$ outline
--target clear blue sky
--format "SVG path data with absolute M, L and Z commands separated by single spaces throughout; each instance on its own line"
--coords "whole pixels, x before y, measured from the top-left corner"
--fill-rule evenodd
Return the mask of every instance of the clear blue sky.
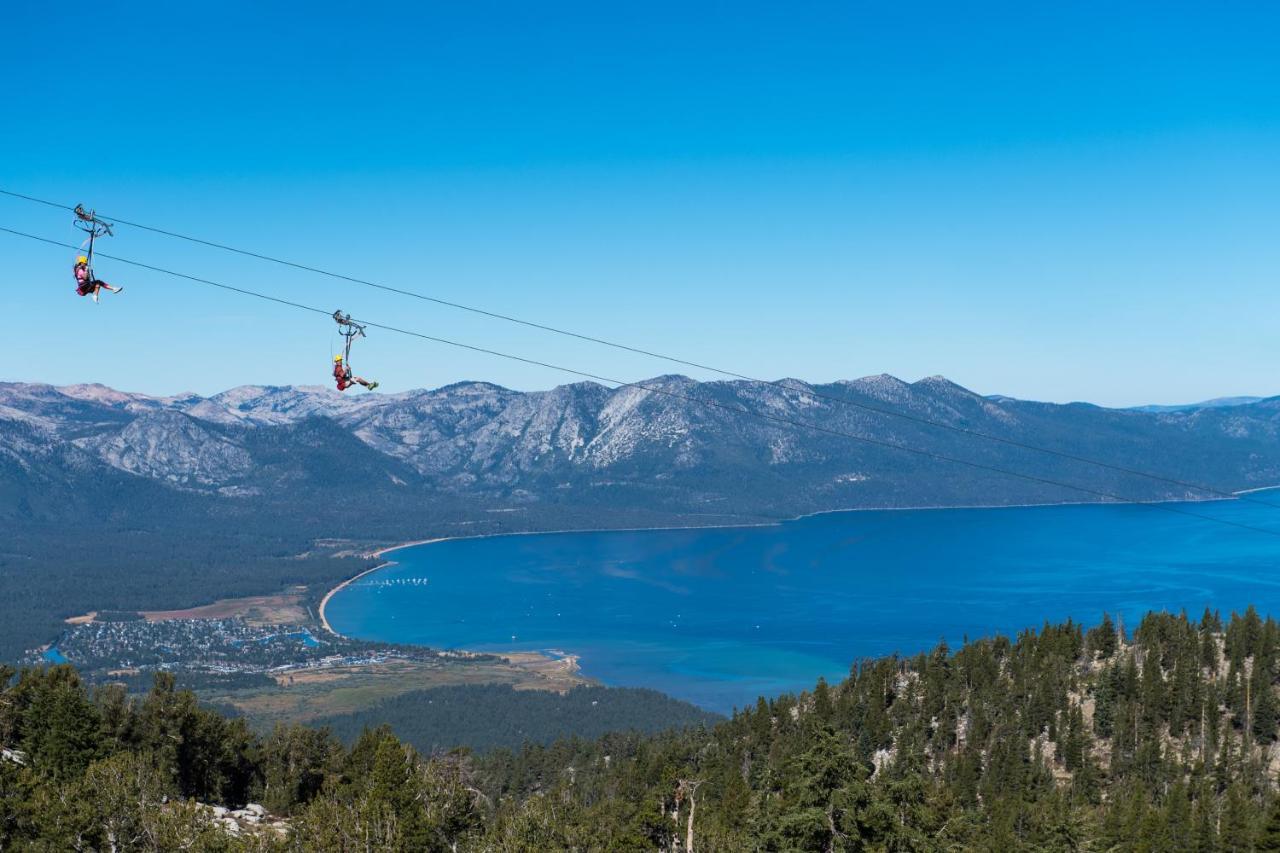
M 1280 10 L 1268 3 L 1122 4 L 768 3 L 726 3 L 15 4 L 6 9 L 0 64 L 0 186 L 71 203 L 82 201 L 117 215 L 764 376 L 827 380 L 887 372 L 910 380 L 938 372 L 983 393 L 1119 404 L 1186 401 L 1224 394 L 1280 394 Z M 97 382 L 148 392 L 212 392 L 241 383 L 325 383 L 333 337 L 327 320 L 101 261 L 98 274 L 129 289 L 97 307 L 73 295 L 69 253 L 0 234 L 0 292 L 11 323 L 2 379 Z M 673 367 L 119 228 L 106 251 L 366 317 L 630 379 L 676 371 Z M 549 388 L 567 377 L 380 333 L 359 344 L 355 367 L 395 390 L 480 378 L 519 388 Z M 66 214 L 0 197 L 0 224 L 72 241 Z

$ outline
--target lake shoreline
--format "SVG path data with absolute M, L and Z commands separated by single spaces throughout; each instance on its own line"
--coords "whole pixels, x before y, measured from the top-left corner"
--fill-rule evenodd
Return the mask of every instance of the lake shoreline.
M 320 623 L 324 630 L 335 637 L 346 639 L 343 635 L 333 629 L 327 619 L 325 608 L 333 596 L 349 585 L 376 571 L 396 565 L 395 561 L 385 561 L 379 564 L 364 570 L 342 582 L 328 591 L 319 604 L 317 610 Z M 369 553 L 370 557 L 379 558 L 393 551 L 415 546 L 429 544 L 440 541 L 444 541 L 444 538 L 434 538 L 407 542 L 383 548 Z
M 1014 504 L 947 506 L 889 507 L 861 507 L 815 511 L 784 519 L 734 524 L 697 524 L 620 528 L 576 528 L 553 530 L 519 531 L 470 535 L 445 536 L 393 544 L 368 553 L 369 557 L 380 558 L 392 552 L 422 545 L 458 540 L 478 540 L 506 537 L 584 533 L 610 533 L 693 530 L 726 530 L 771 527 L 826 515 L 873 512 L 912 512 L 1017 509 L 1078 506 L 1136 506 L 1186 503 L 1195 504 L 1238 501 L 1242 495 L 1280 489 L 1278 485 L 1241 490 L 1231 493 L 1234 497 L 1136 502 L 1110 501 L 1081 501 Z M 319 620 L 323 628 L 332 635 L 342 637 L 328 622 L 325 609 L 334 595 L 353 583 L 377 571 L 397 565 L 395 561 L 388 560 L 364 570 L 329 590 L 318 605 Z M 580 661 L 575 654 L 575 663 Z

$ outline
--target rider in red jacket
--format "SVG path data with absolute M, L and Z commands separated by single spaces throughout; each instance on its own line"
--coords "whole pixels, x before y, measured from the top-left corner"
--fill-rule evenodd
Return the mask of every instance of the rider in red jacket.
M 358 376 L 353 375 L 350 367 L 344 363 L 343 355 L 335 355 L 334 360 L 333 374 L 338 391 L 344 391 L 349 387 L 358 384 L 363 386 L 370 390 L 375 389 L 379 384 L 375 381 L 370 381 Z

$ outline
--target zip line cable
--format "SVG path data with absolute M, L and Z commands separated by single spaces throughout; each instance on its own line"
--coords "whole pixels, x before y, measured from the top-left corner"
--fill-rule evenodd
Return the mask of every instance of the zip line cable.
M 103 218 L 138 229 L 336 279 L 410 297 L 455 309 L 668 362 L 754 383 L 771 385 L 810 397 L 856 408 L 887 417 L 891 417 L 964 435 L 1169 484 L 1226 498 L 1238 499 L 1278 508 L 1280 504 L 1207 486 L 1033 444 L 908 413 L 880 407 L 808 388 L 799 388 L 783 380 L 764 380 L 734 371 L 496 312 L 299 263 L 103 214 Z M 64 210 L 74 210 L 74 207 L 0 188 L 0 194 Z
M 912 454 L 923 458 L 951 463 L 1045 485 L 1049 485 L 1116 501 L 1150 507 L 1155 509 L 1273 536 L 1280 536 L 1278 531 L 1193 512 L 1164 502 L 1132 499 L 1107 491 L 1076 485 L 884 440 L 862 436 L 836 429 L 690 395 L 642 382 L 629 382 L 578 369 L 361 319 L 362 325 L 428 341 L 560 372 L 612 385 L 616 388 L 633 388 L 706 407 L 855 441 L 865 444 Z M 129 259 L 100 253 L 101 257 L 158 273 L 330 317 L 332 313 L 324 309 Z M 0 226 L 0 232 L 63 248 L 76 249 L 73 245 Z

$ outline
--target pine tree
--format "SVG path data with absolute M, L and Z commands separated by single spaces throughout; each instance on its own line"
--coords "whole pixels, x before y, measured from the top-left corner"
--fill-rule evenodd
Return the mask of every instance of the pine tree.
M 1254 815 L 1246 788 L 1240 783 L 1234 783 L 1228 788 L 1222 812 L 1219 840 L 1219 846 L 1223 853 L 1250 853 L 1254 848 Z
M 1200 666 L 1212 673 L 1217 674 L 1219 667 L 1219 649 L 1216 635 L 1208 631 L 1202 631 L 1200 645 Z
M 1102 671 L 1098 677 L 1095 692 L 1094 728 L 1099 737 L 1110 738 L 1112 734 L 1118 697 L 1117 684 L 1120 670 L 1112 664 Z
M 1190 849 L 1191 853 L 1216 853 L 1218 848 L 1217 839 L 1217 800 L 1207 783 L 1202 783 L 1198 791 L 1193 808 L 1193 832 Z
M 101 722 L 98 710 L 89 700 L 77 674 L 71 666 L 53 666 L 44 672 L 30 670 L 25 672 L 12 692 L 15 705 L 22 708 L 20 727 L 20 744 L 29 755 L 32 766 L 39 768 L 39 772 L 61 781 L 74 780 L 94 761 L 104 755 L 100 738 Z
M 1194 845 L 1194 837 L 1192 805 L 1187 785 L 1180 778 L 1169 789 L 1166 795 L 1162 819 L 1165 837 L 1168 841 L 1168 850 L 1191 850 Z
M 819 677 L 813 696 L 813 716 L 817 723 L 825 725 L 831 722 L 834 716 L 834 708 L 829 685 L 824 678 Z
M 1266 820 L 1259 837 L 1256 849 L 1261 853 L 1280 853 L 1280 794 L 1272 797 Z
M 1104 612 L 1101 623 L 1089 631 L 1086 637 L 1087 646 L 1096 656 L 1105 660 L 1110 658 L 1115 653 L 1117 646 L 1117 629 L 1109 614 Z
M 1277 725 L 1280 720 L 1280 713 L 1273 687 L 1268 683 L 1269 679 L 1255 679 L 1253 691 L 1254 700 L 1252 711 L 1251 730 L 1255 744 L 1266 747 L 1277 739 Z

